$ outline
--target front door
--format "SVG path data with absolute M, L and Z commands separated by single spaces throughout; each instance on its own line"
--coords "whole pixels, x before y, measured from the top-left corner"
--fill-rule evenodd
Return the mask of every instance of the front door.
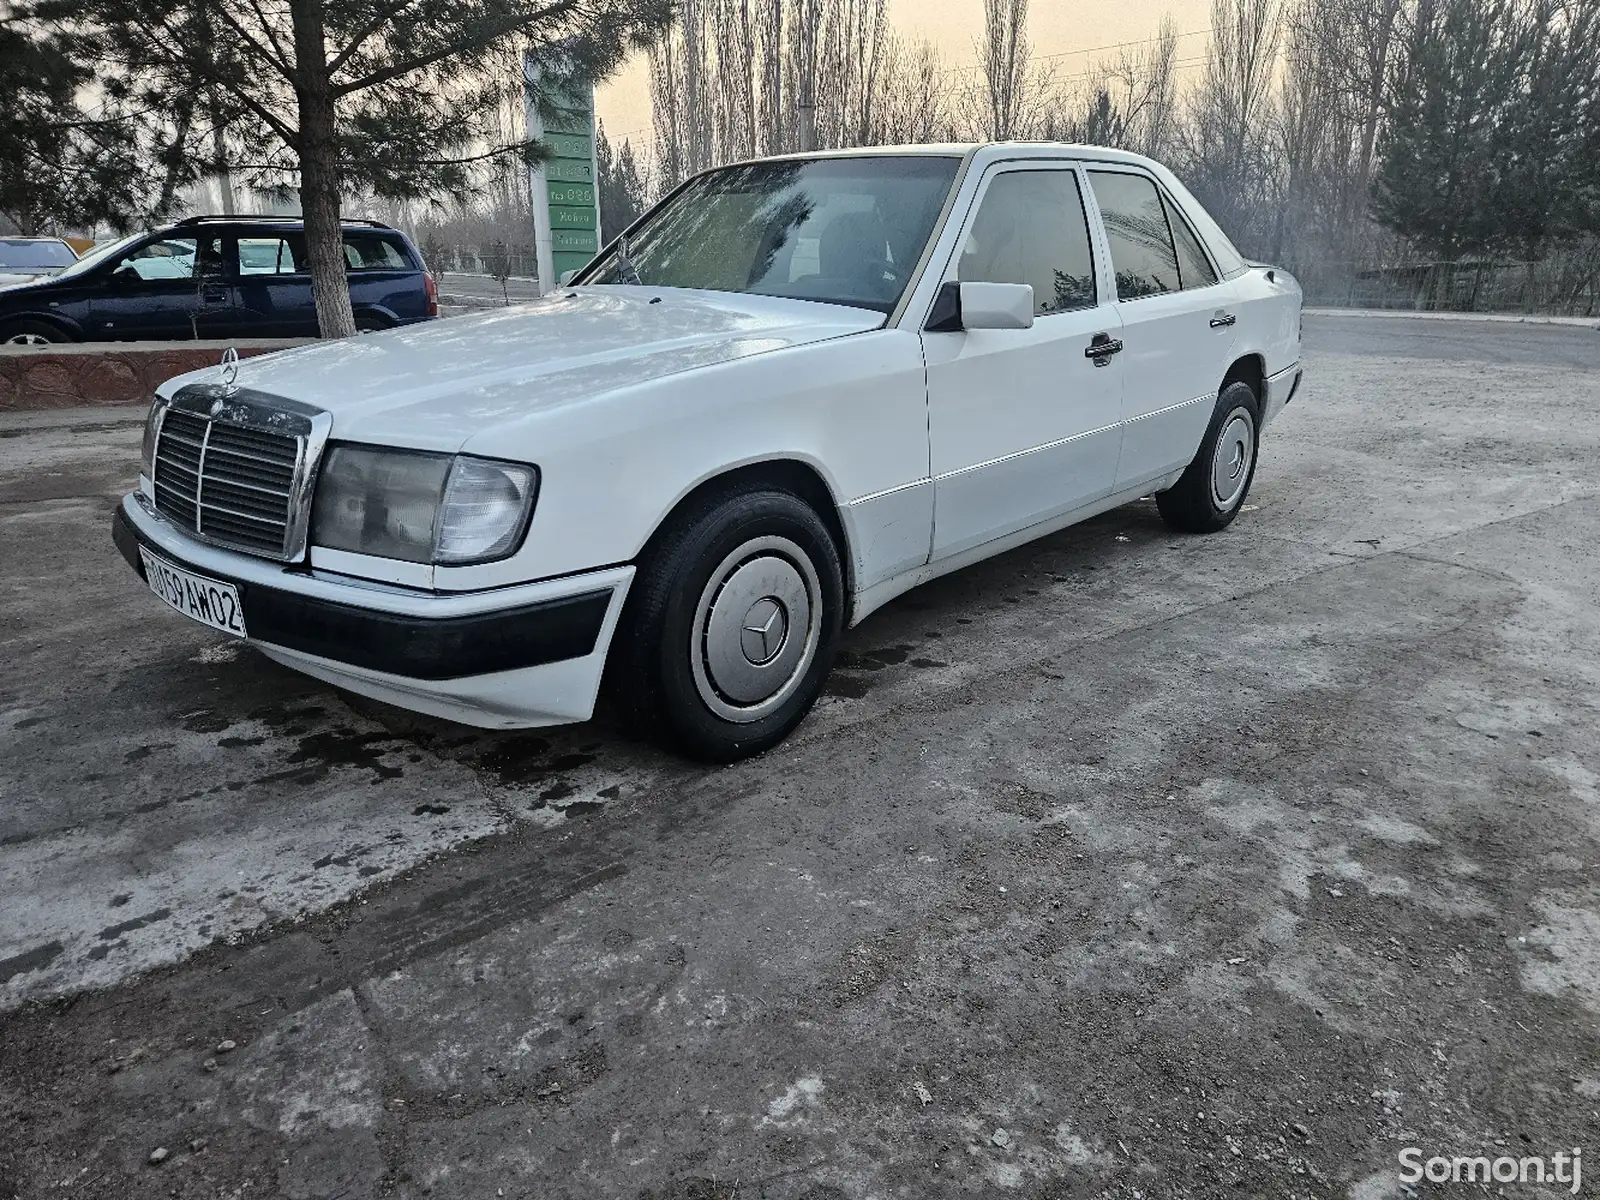
M 1066 162 L 999 163 L 985 180 L 946 279 L 1030 284 L 1034 288 L 1035 316 L 1032 329 L 923 332 L 929 394 L 930 467 L 935 487 L 934 560 L 1043 522 L 1106 496 L 1113 488 L 1119 449 L 1122 372 L 1117 355 L 1090 359 L 1085 351 L 1098 336 L 1120 337 L 1115 307 L 1098 287 L 1079 170 Z
M 158 237 L 135 248 L 113 264 L 91 303 L 90 318 L 95 338 L 122 340 L 199 338 L 233 336 L 239 327 L 232 263 L 224 257 L 224 240 L 219 234 L 187 234 Z
M 1234 341 L 1233 284 L 1220 279 L 1188 224 L 1151 177 L 1136 169 L 1096 168 L 1087 172 L 1105 231 L 1117 294 L 1116 305 L 1123 330 L 1123 443 L 1117 485 L 1119 491 L 1151 482 L 1186 466 L 1196 453 L 1212 415 L 1220 385 L 1230 363 Z

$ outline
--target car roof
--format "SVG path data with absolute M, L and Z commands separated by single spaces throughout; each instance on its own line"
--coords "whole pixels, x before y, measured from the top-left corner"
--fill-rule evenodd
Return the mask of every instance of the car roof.
M 64 238 L 42 235 L 0 235 L 0 242 L 12 243 L 23 242 L 51 242 L 71 246 Z

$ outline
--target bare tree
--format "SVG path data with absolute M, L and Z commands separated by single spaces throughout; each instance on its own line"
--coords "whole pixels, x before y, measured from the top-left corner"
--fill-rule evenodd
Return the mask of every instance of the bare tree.
M 1279 177 L 1272 142 L 1278 99 L 1273 85 L 1282 29 L 1282 0 L 1213 0 L 1210 42 L 1202 80 L 1191 97 L 1181 153 L 1190 186 L 1226 229 L 1258 231 L 1260 210 L 1276 202 Z
M 1179 110 L 1175 67 L 1178 36 L 1170 16 L 1164 17 L 1156 37 L 1144 45 L 1122 48 L 1116 57 L 1089 69 L 1085 92 L 1047 115 L 1043 136 L 1127 149 L 1158 158 L 1164 157 L 1175 139 Z
M 979 59 L 987 102 L 987 136 L 993 139 L 1008 139 L 1021 135 L 1022 111 L 1027 99 L 1030 70 L 1027 24 L 1029 0 L 984 0 L 984 39 L 979 44 Z

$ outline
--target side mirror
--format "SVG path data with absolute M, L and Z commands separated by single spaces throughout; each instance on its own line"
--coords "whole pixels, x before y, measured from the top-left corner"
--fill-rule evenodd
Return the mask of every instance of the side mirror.
M 964 330 L 997 329 L 1019 330 L 1031 328 L 1034 322 L 1034 293 L 1030 284 L 946 281 L 939 291 L 925 326 L 927 332 L 955 332 Z
M 119 289 L 124 289 L 143 281 L 142 277 L 138 274 L 137 270 L 130 265 L 121 265 L 109 275 L 109 281 L 112 286 Z
M 572 280 L 577 276 L 579 270 L 573 269 L 561 273 L 558 279 L 558 286 L 564 287 L 570 284 Z

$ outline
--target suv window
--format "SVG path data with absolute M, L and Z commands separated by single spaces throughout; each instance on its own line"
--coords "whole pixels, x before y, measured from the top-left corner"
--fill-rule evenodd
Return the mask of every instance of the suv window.
M 992 178 L 971 226 L 958 263 L 957 278 L 963 282 L 1025 283 L 1033 286 L 1036 316 L 1091 306 L 1097 303 L 1087 218 L 1075 170 L 1012 170 Z
M 1217 283 L 1218 279 L 1197 237 L 1171 199 L 1163 193 L 1162 197 L 1170 229 L 1175 240 L 1181 286 L 1186 289 L 1210 286 Z
M 1177 256 L 1162 201 L 1153 181 L 1143 176 L 1120 172 L 1091 171 L 1090 178 L 1107 233 L 1119 300 L 1128 300 L 1176 291 L 1181 287 Z
M 113 274 L 127 278 L 126 272 L 143 281 L 174 280 L 193 280 L 197 273 L 206 278 L 223 274 L 220 237 L 213 235 L 201 238 L 183 237 L 163 237 L 143 245 L 120 260 Z
M 348 269 L 353 271 L 366 270 L 411 270 L 412 265 L 397 245 L 379 235 L 365 234 L 354 234 L 346 232 L 344 236 L 344 252 Z
M 238 240 L 239 271 L 241 275 L 266 275 L 303 274 L 309 271 L 303 234 L 288 234 L 280 236 L 241 236 Z

